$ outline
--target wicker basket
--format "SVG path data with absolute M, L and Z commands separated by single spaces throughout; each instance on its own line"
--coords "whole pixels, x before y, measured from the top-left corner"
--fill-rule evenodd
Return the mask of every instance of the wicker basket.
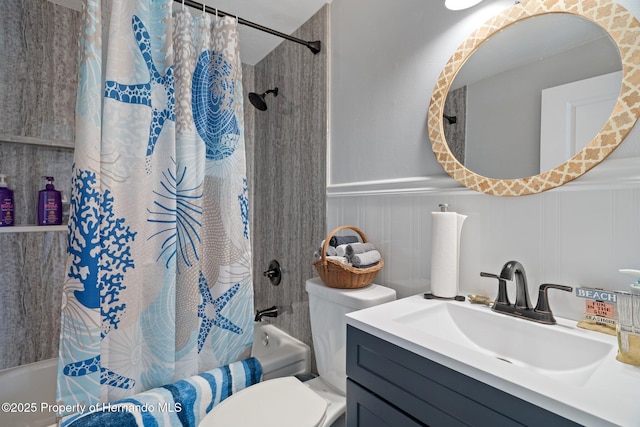
M 313 262 L 321 279 L 327 286 L 335 288 L 350 289 L 361 288 L 367 286 L 373 281 L 379 270 L 383 267 L 384 263 L 383 258 L 374 266 L 367 268 L 356 268 L 331 259 L 327 259 L 326 254 L 329 242 L 334 235 L 340 231 L 346 229 L 351 229 L 358 233 L 364 244 L 368 241 L 365 235 L 361 230 L 354 226 L 348 225 L 343 225 L 331 231 L 324 241 L 321 258 Z

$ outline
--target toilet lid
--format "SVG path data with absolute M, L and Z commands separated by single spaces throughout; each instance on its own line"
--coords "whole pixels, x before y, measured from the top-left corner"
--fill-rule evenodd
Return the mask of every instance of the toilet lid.
M 262 382 L 249 387 L 231 396 L 212 409 L 202 420 L 198 427 L 247 426 L 313 427 L 319 426 L 323 421 L 328 402 L 319 396 L 295 377 L 283 377 Z

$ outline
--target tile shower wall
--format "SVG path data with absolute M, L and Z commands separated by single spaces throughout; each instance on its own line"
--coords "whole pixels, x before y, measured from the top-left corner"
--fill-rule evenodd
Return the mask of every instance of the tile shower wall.
M 0 233 L 0 246 L 4 249 L 1 260 L 0 293 L 0 369 L 29 363 L 57 356 L 60 326 L 60 311 L 62 300 L 62 286 L 64 274 L 64 262 L 66 251 L 66 234 L 62 232 L 40 232 L 36 233 Z
M 75 125 L 74 115 L 77 80 L 77 60 L 78 32 L 81 13 L 44 0 L 0 1 L 0 45 L 1 49 L 0 74 L 0 109 L 3 113 L 0 122 L 0 136 L 18 136 L 48 140 L 65 141 L 73 141 Z
M 305 280 L 317 275 L 312 264 L 312 253 L 325 235 L 326 147 L 326 106 L 327 70 L 326 33 L 328 10 L 327 5 L 292 35 L 307 40 L 323 40 L 323 51 L 314 56 L 306 47 L 290 42 L 283 42 L 254 68 L 255 78 L 253 84 L 245 89 L 245 101 L 249 91 L 261 93 L 268 89 L 279 88 L 278 97 L 267 96 L 268 111 L 256 111 L 247 100 L 245 105 L 255 116 L 254 168 L 252 209 L 253 215 L 253 253 L 255 304 L 256 309 L 263 309 L 275 305 L 282 306 L 286 312 L 275 319 L 268 320 L 307 344 L 312 345 L 307 294 L 304 289 Z M 271 259 L 278 259 L 284 271 L 282 281 L 278 287 L 272 286 L 263 274 Z
M 80 13 L 43 0 L 24 0 L 20 2 L 0 2 L 0 107 L 4 114 L 0 122 L 0 171 L 9 175 L 9 186 L 14 189 L 17 225 L 35 224 L 37 220 L 37 193 L 44 185 L 41 175 L 50 175 L 56 177 L 56 187 L 69 196 L 73 150 L 5 141 L 16 139 L 25 142 L 70 144 L 74 138 L 74 114 L 77 79 L 76 52 Z M 3 250 L 0 260 L 0 369 L 50 358 L 57 356 L 60 319 L 60 312 L 66 248 L 66 234 L 62 231 L 46 231 L 27 233 L 0 233 L 0 246 Z

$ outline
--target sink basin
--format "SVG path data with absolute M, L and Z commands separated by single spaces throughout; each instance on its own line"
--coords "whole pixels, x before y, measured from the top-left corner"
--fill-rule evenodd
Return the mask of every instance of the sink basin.
M 493 312 L 489 308 L 454 302 L 441 302 L 391 319 L 397 323 L 429 338 L 441 339 L 463 347 L 468 351 L 495 358 L 506 363 L 522 367 L 561 382 L 576 386 L 584 385 L 603 360 L 607 357 L 615 346 L 610 342 L 599 340 L 575 330 L 561 325 L 545 325 Z

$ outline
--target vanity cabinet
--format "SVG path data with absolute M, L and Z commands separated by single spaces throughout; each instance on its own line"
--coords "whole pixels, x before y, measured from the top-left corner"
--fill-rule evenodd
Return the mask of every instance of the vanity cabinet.
M 574 422 L 472 378 L 348 325 L 347 330 L 347 409 L 346 418 L 348 427 L 363 426 L 434 426 L 579 426 Z

